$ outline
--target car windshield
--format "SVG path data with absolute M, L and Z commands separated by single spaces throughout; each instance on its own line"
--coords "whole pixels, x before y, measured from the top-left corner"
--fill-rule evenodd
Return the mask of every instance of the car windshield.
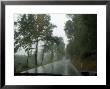
M 15 76 L 24 75 L 30 75 L 28 76 L 35 75 L 43 75 L 48 76 L 48 75 L 52 76 L 56 75 L 67 76 L 73 76 L 92 75 L 96 75 L 97 71 L 97 14 L 63 14 L 65 13 L 59 14 L 54 14 L 50 13 L 46 14 L 21 14 L 17 13 L 19 14 L 14 14 L 14 65 L 14 74 Z

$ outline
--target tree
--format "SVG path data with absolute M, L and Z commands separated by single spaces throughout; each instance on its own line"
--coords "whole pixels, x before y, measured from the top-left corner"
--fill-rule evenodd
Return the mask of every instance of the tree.
M 62 37 L 58 37 L 56 45 L 57 45 L 56 48 L 57 59 L 62 59 L 62 58 L 65 54 L 65 45 Z
M 42 52 L 41 65 L 42 65 L 44 58 L 45 54 L 44 56 L 45 52 L 48 52 L 50 49 L 50 40 L 52 32 L 53 31 L 47 31 L 46 35 L 43 39 L 43 43 L 44 43 L 42 46 L 43 50 L 42 48 Z
M 46 52 L 50 52 L 50 59 L 52 62 L 54 58 L 57 54 L 57 59 L 58 59 L 60 55 L 61 57 L 64 53 L 64 50 L 63 50 L 65 46 L 64 42 L 63 41 L 62 37 L 51 36 L 51 34 L 49 37 L 49 33 L 45 38 L 44 40 L 44 44 L 41 46 L 43 47 L 42 51 L 41 64 L 42 65 L 44 58 Z
M 16 27 L 14 36 L 15 42 L 14 41 L 15 47 L 14 45 L 15 49 L 15 54 L 19 48 L 21 48 L 25 49 L 25 51 L 27 54 L 28 55 L 27 60 L 27 68 L 28 66 L 29 52 L 31 49 L 30 49 L 32 45 L 32 42 L 31 37 L 32 39 L 31 35 L 31 31 L 29 30 L 32 30 L 34 28 L 32 24 L 35 24 L 33 20 L 34 20 L 34 16 L 32 15 L 20 15 L 20 16 L 17 22 L 16 23 L 17 27 Z
M 65 25 L 65 29 L 64 29 L 67 36 L 69 40 L 73 40 L 74 38 L 74 34 L 73 36 L 74 30 L 73 21 L 72 20 L 68 20 Z
M 68 20 L 65 25 L 65 29 L 64 29 L 66 33 L 69 40 L 69 43 L 67 47 L 68 54 L 70 55 L 71 59 L 76 56 L 82 58 L 80 59 L 85 59 L 85 55 L 88 55 L 88 53 L 92 53 L 92 52 L 97 50 L 97 15 L 95 14 L 86 14 L 74 15 L 71 14 L 67 16 L 71 18 L 71 20 Z
M 51 52 L 51 59 L 52 61 L 56 52 L 57 55 L 57 59 L 58 57 L 60 55 L 63 55 L 64 54 L 64 50 L 62 49 L 65 49 L 65 45 L 63 41 L 62 37 L 55 37 L 57 36 L 53 37 L 50 39 L 51 45 L 50 44 Z M 58 55 L 58 54 L 59 54 L 59 55 Z
M 51 32 L 52 32 L 52 29 L 56 26 L 50 23 L 50 16 L 45 14 L 36 14 L 38 15 L 32 14 L 23 14 L 25 15 L 21 15 L 17 22 L 18 26 L 17 24 L 18 29 L 16 30 L 14 35 L 16 36 L 14 36 L 15 40 L 15 51 L 16 53 L 18 49 L 22 47 L 26 50 L 24 51 L 27 51 L 28 54 L 29 48 L 31 51 L 31 48 L 36 50 L 35 51 L 35 53 L 34 51 L 35 57 L 35 67 L 37 67 L 37 62 L 38 48 L 38 44 L 40 40 L 44 40 L 44 39 L 48 34 L 46 33 Z M 32 44 L 33 46 L 34 44 L 35 48 L 32 48 Z

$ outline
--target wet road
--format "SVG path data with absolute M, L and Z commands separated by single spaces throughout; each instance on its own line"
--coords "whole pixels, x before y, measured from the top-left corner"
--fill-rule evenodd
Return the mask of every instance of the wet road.
M 42 66 L 38 67 L 37 69 L 37 73 L 50 73 L 55 74 L 68 75 L 76 76 L 80 76 L 80 74 L 77 70 L 72 64 L 70 60 L 66 60 L 64 57 L 63 59 L 49 64 Z M 27 73 L 25 72 L 32 73 L 36 73 L 35 70 L 35 68 L 34 68 L 32 69 L 31 69 L 27 71 L 21 72 L 23 73 Z

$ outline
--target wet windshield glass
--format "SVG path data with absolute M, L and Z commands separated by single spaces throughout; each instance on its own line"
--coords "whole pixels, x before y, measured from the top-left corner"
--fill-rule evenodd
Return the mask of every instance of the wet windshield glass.
M 14 75 L 24 75 L 22 74 L 32 75 L 36 74 L 37 75 L 53 75 L 70 76 L 95 75 L 97 74 L 97 15 L 95 14 L 53 14 L 49 13 L 51 14 L 14 14 Z

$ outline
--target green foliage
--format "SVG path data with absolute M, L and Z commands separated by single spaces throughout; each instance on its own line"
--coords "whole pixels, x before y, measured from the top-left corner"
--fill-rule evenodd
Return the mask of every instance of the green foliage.
M 53 60 L 55 54 L 57 54 L 57 59 L 59 55 L 60 56 L 63 56 L 64 54 L 64 50 L 62 49 L 65 49 L 65 45 L 63 40 L 62 37 L 58 37 L 54 36 L 56 37 L 49 37 L 46 44 L 45 43 L 45 47 L 46 51 L 50 51 L 51 53 L 51 60 Z
M 68 20 L 65 25 L 65 29 L 64 29 L 66 33 L 69 40 L 69 43 L 67 47 L 68 54 L 69 54 L 71 58 L 75 57 L 76 56 L 81 57 L 83 59 L 85 58 L 84 55 L 87 55 L 93 51 L 97 51 L 97 15 L 95 14 L 88 14 L 74 15 L 70 15 L 72 14 L 68 15 L 69 18 L 70 16 L 71 20 Z
M 56 28 L 56 26 L 50 23 L 50 16 L 45 14 L 36 14 L 38 15 L 32 14 L 24 14 L 20 16 L 17 22 L 14 22 L 15 27 L 17 27 L 17 29 L 15 29 L 14 40 L 15 40 L 14 45 L 15 49 L 14 47 L 14 52 L 16 53 L 18 49 L 22 47 L 24 49 L 28 56 L 27 57 L 27 66 L 28 68 L 28 64 L 29 56 L 32 55 L 32 49 L 35 49 L 35 67 L 37 67 L 37 63 L 38 49 L 38 44 L 40 40 L 43 40 L 44 41 L 47 36 L 51 36 L 52 32 L 52 30 L 55 26 Z M 32 44 L 33 45 L 37 46 L 34 48 L 32 48 Z
M 65 25 L 65 29 L 64 29 L 68 38 L 72 40 L 74 38 L 73 33 L 74 33 L 74 29 L 73 22 L 70 20 L 68 20 Z
M 42 44 L 42 55 L 40 59 L 42 60 L 41 65 L 44 60 L 45 53 L 51 52 L 51 57 L 49 58 L 53 61 L 55 53 L 59 54 L 63 54 L 63 50 L 61 50 L 61 48 L 64 49 L 64 43 L 62 39 L 63 38 L 57 37 L 53 37 L 52 35 L 52 31 L 54 30 L 51 30 L 57 26 L 54 25 L 50 22 L 51 18 L 49 15 L 45 14 L 22 14 L 21 16 L 20 14 L 18 20 L 14 22 L 14 28 L 15 26 L 14 33 L 14 49 L 15 55 L 17 51 L 21 48 L 23 48 L 27 54 L 27 56 L 25 57 L 27 61 L 27 63 L 25 63 L 22 67 L 23 69 L 24 67 L 24 69 L 29 67 L 28 63 L 31 58 L 31 61 L 34 54 L 36 56 L 32 59 L 34 59 L 35 67 L 36 67 L 40 64 L 36 61 L 38 61 L 38 45 L 41 40 L 44 44 L 43 46 Z M 35 46 L 33 49 L 33 45 Z M 58 50 L 60 51 L 55 51 Z

